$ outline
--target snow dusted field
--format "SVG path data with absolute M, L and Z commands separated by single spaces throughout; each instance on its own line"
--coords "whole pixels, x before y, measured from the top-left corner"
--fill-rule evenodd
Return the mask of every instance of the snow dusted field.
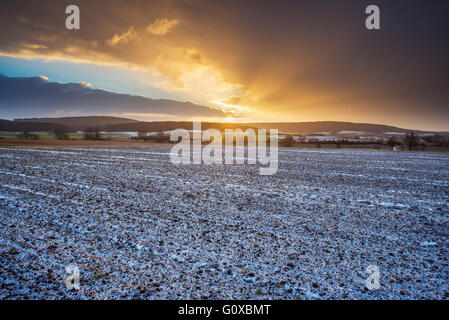
M 449 299 L 449 154 L 369 151 L 280 149 L 280 171 L 274 176 L 258 176 L 258 166 L 190 165 L 174 166 L 169 161 L 170 146 L 110 148 L 0 148 L 0 299 L 123 299 L 218 299 L 222 298 L 243 299 Z M 69 291 L 65 285 L 65 267 L 73 262 L 81 269 L 81 290 Z M 371 264 L 380 268 L 380 290 L 365 289 L 366 269 Z

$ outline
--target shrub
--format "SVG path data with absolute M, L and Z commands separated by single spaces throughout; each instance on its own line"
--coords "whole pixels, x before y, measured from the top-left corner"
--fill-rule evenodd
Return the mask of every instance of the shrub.
M 69 140 L 68 132 L 64 129 L 60 128 L 56 129 L 55 128 L 54 133 L 55 135 L 58 140 Z
M 17 138 L 21 139 L 34 140 L 39 140 L 39 136 L 35 134 L 32 134 L 27 131 L 26 131 L 22 133 L 17 135 Z
M 99 127 L 94 127 L 96 128 L 89 127 L 91 128 L 87 128 L 84 130 L 83 139 L 86 140 L 103 140 Z
M 295 141 L 292 135 L 286 135 L 286 138 L 281 141 L 282 145 L 287 147 L 291 147 L 295 145 Z

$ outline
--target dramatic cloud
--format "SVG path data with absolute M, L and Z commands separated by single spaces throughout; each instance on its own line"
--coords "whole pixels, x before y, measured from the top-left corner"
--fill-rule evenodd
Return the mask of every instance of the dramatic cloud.
M 363 0 L 319 1 L 195 1 L 191 0 L 155 1 L 134 0 L 126 1 L 71 1 L 81 8 L 81 31 L 69 31 L 65 29 L 65 2 L 44 0 L 31 6 L 28 0 L 0 2 L 0 54 L 30 58 L 65 59 L 72 61 L 87 61 L 100 64 L 112 64 L 149 71 L 161 79 L 155 84 L 160 88 L 201 104 L 213 105 L 238 112 L 245 120 L 284 121 L 325 120 L 340 120 L 385 123 L 407 127 L 448 129 L 449 117 L 449 43 L 446 38 L 449 33 L 449 1 L 402 0 L 394 1 L 379 0 L 375 3 L 381 8 L 381 31 L 368 31 L 365 27 L 365 8 L 372 2 Z
M 85 82 L 64 84 L 48 82 L 47 78 L 43 76 L 32 78 L 10 78 L 0 74 L 0 118 L 10 118 L 11 113 L 18 117 L 30 118 L 29 117 L 59 116 L 96 115 L 132 115 L 137 118 L 148 119 L 163 119 L 164 115 L 168 119 L 175 117 L 193 118 L 198 117 L 219 118 L 227 115 L 221 111 L 189 103 L 170 100 L 155 100 L 142 97 L 114 93 L 103 90 L 93 89 L 91 85 Z
M 112 38 L 107 41 L 108 45 L 112 46 L 113 47 L 122 44 L 126 44 L 130 41 L 128 40 L 135 38 L 137 35 L 133 27 L 131 27 L 128 31 L 119 35 L 120 34 L 115 34 Z
M 176 26 L 179 22 L 178 20 L 170 20 L 163 18 L 165 19 L 158 19 L 153 23 L 146 28 L 146 32 L 156 35 L 164 35 L 168 33 L 172 28 Z

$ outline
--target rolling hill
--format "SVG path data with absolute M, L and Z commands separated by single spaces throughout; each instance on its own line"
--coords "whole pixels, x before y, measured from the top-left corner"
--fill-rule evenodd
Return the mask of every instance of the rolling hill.
M 37 122 L 23 122 L 4 120 L 0 120 L 0 131 L 9 132 L 44 131 L 49 131 L 62 130 L 69 131 L 72 129 L 59 123 L 54 123 L 35 121 Z
M 85 117 L 42 118 L 18 119 L 8 122 L 15 123 L 30 123 L 44 131 L 51 124 L 57 124 L 62 126 L 71 128 L 72 131 L 81 131 L 89 127 L 99 127 L 101 130 L 111 132 L 133 132 L 142 131 L 155 132 L 171 130 L 179 128 L 192 130 L 192 122 L 188 121 L 158 121 L 148 122 L 125 118 L 105 116 L 87 116 Z M 303 135 L 307 135 L 325 132 L 331 134 L 336 134 L 343 131 L 350 132 L 363 132 L 377 135 L 381 135 L 387 132 L 404 133 L 410 132 L 423 133 L 437 133 L 435 132 L 400 128 L 392 126 L 376 124 L 328 121 L 322 121 L 318 122 L 282 122 L 250 123 L 234 123 L 232 124 L 224 123 L 202 122 L 202 129 L 216 128 L 220 130 L 236 128 L 240 128 L 244 130 L 248 128 L 277 129 L 281 132 L 286 133 L 293 133 Z M 5 130 L 5 123 L 0 130 L 7 131 L 21 131 L 19 130 Z
M 306 135 L 324 132 L 331 134 L 336 134 L 343 131 L 350 132 L 363 132 L 375 134 L 383 134 L 386 132 L 407 133 L 408 132 L 427 133 L 427 131 L 423 131 L 417 130 L 400 128 L 393 126 L 375 124 L 329 121 L 320 121 L 318 122 L 295 122 L 261 123 L 256 123 L 244 124 L 260 128 L 269 129 L 276 128 L 285 133 L 294 133 L 302 135 Z
M 72 130 L 80 131 L 90 127 L 97 127 L 104 128 L 109 125 L 128 124 L 138 123 L 140 121 L 124 118 L 105 116 L 87 116 L 85 117 L 74 117 L 52 118 L 40 118 L 20 119 L 16 119 L 15 122 L 30 123 L 48 123 L 57 124 L 72 128 Z

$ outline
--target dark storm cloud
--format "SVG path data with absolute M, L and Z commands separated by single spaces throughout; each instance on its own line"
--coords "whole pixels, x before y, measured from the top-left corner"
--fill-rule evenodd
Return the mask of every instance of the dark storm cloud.
M 72 83 L 66 84 L 49 82 L 44 77 L 26 78 L 10 78 L 0 74 L 0 117 L 4 117 L 10 114 L 14 114 L 18 117 L 30 117 L 49 116 L 57 114 L 67 115 L 112 114 L 121 114 L 125 113 L 145 116 L 155 114 L 191 117 L 199 116 L 208 117 L 222 117 L 226 115 L 221 111 L 189 103 L 170 100 L 155 100 L 142 97 L 119 94 L 91 88 L 85 83 Z
M 449 1 L 413 1 L 409 0 L 387 1 L 344 0 L 338 1 L 159 1 L 70 1 L 81 6 L 81 31 L 69 32 L 64 27 L 66 1 L 43 1 L 38 2 L 20 1 L 3 1 L 0 5 L 0 53 L 25 56 L 42 56 L 127 64 L 152 68 L 176 80 L 181 79 L 197 65 L 211 66 L 221 73 L 226 83 L 238 85 L 240 90 L 239 100 L 241 104 L 270 115 L 285 114 L 288 120 L 341 120 L 383 122 L 408 126 L 448 128 L 449 114 L 449 63 L 447 58 L 449 54 Z M 377 4 L 381 10 L 381 31 L 369 31 L 365 29 L 365 7 L 371 4 Z M 144 33 L 147 27 L 160 17 L 172 22 L 173 30 L 160 35 Z M 110 41 L 116 35 L 127 39 L 115 45 Z M 184 69 L 179 68 L 179 63 L 190 67 Z

